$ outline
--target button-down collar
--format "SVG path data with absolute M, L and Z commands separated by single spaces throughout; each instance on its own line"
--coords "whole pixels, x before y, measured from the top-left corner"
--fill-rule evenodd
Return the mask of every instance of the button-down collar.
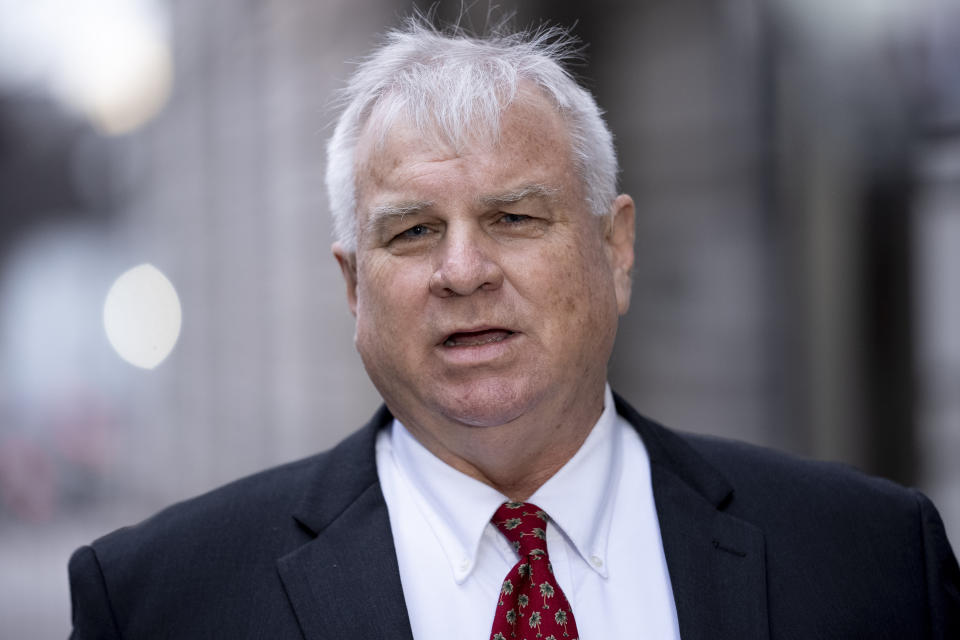
M 423 447 L 398 420 L 394 420 L 390 437 L 395 461 L 400 473 L 407 478 L 413 500 L 434 533 L 448 561 L 455 580 L 459 585 L 469 576 L 475 564 L 479 544 L 492 515 L 500 504 L 509 499 L 495 489 L 449 466 Z M 556 473 L 534 493 L 530 500 L 546 511 L 560 532 L 567 537 L 587 565 L 603 577 L 607 576 L 607 544 L 612 513 L 612 500 L 620 474 L 621 456 L 616 444 L 616 415 L 611 391 L 607 385 L 603 413 L 577 453 Z

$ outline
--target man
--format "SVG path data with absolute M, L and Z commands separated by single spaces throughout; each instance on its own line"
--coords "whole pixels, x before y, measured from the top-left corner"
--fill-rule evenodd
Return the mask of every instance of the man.
M 475 39 L 436 31 L 413 20 L 360 66 L 347 88 L 347 102 L 329 146 L 327 183 L 338 236 L 333 251 L 345 278 L 358 351 L 385 404 L 367 426 L 329 452 L 256 475 L 174 507 L 79 550 L 70 562 L 75 637 L 505 638 L 960 638 L 960 573 L 935 508 L 922 494 L 833 465 L 806 462 L 741 444 L 677 434 L 644 419 L 606 387 L 606 371 L 619 317 L 629 305 L 634 229 L 634 203 L 615 191 L 616 166 L 611 137 L 592 98 L 559 66 L 567 50 L 554 32 Z

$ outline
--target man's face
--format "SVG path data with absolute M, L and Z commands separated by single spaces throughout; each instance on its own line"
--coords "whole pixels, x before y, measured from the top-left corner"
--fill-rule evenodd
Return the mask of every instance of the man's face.
M 618 198 L 610 218 L 591 215 L 570 156 L 570 144 L 561 117 L 540 97 L 530 97 L 511 106 L 503 116 L 499 143 L 493 148 L 480 146 L 457 155 L 453 150 L 405 126 L 392 127 L 382 147 L 368 134 L 361 137 L 356 166 L 358 242 L 355 256 L 333 247 L 346 278 L 351 309 L 356 317 L 356 344 L 370 377 L 393 412 L 408 426 L 450 424 L 496 426 L 545 410 L 561 412 L 587 394 L 601 394 L 619 316 L 629 305 L 629 270 L 632 264 L 633 208 L 628 196 Z

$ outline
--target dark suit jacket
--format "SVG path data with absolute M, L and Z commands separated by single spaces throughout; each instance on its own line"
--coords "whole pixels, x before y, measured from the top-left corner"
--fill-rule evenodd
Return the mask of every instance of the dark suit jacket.
M 644 419 L 618 397 L 617 410 L 637 428 L 649 452 L 655 501 L 683 639 L 688 640 L 911 638 L 960 638 L 960 573 L 935 507 L 921 494 L 837 465 L 804 461 L 748 445 L 675 433 Z M 368 425 L 330 451 L 243 479 L 210 493 L 169 508 L 137 526 L 119 530 L 77 551 L 69 563 L 75 638 L 411 638 L 386 507 L 376 473 L 374 447 L 376 432 L 392 418 L 383 408 Z

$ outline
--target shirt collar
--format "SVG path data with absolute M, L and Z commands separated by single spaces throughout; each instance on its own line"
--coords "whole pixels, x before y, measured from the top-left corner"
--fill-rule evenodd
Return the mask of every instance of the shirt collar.
M 550 517 L 588 565 L 601 576 L 607 577 L 607 546 L 616 492 L 621 474 L 622 454 L 617 435 L 620 419 L 616 412 L 610 388 L 608 384 L 605 391 L 604 412 L 576 454 L 553 476 L 539 488 L 529 500 L 548 513 Z
M 415 439 L 401 422 L 395 419 L 392 426 L 391 441 L 395 462 L 401 474 L 408 482 L 413 500 L 435 535 L 449 562 L 454 579 L 458 584 L 463 582 L 473 569 L 482 534 L 493 513 L 507 499 L 495 489 L 449 466 L 434 455 Z
M 588 565 L 603 577 L 607 576 L 607 544 L 612 512 L 613 497 L 620 474 L 621 453 L 615 439 L 617 418 L 611 391 L 608 384 L 605 390 L 604 411 L 579 450 L 567 463 L 534 493 L 530 500 L 548 513 L 552 521 L 568 539 Z M 473 569 L 482 535 L 493 513 L 508 498 L 493 488 L 449 466 L 423 447 L 396 418 L 390 433 L 391 446 L 398 470 L 408 482 L 413 500 L 433 531 L 449 562 L 455 580 L 460 583 L 467 578 Z

